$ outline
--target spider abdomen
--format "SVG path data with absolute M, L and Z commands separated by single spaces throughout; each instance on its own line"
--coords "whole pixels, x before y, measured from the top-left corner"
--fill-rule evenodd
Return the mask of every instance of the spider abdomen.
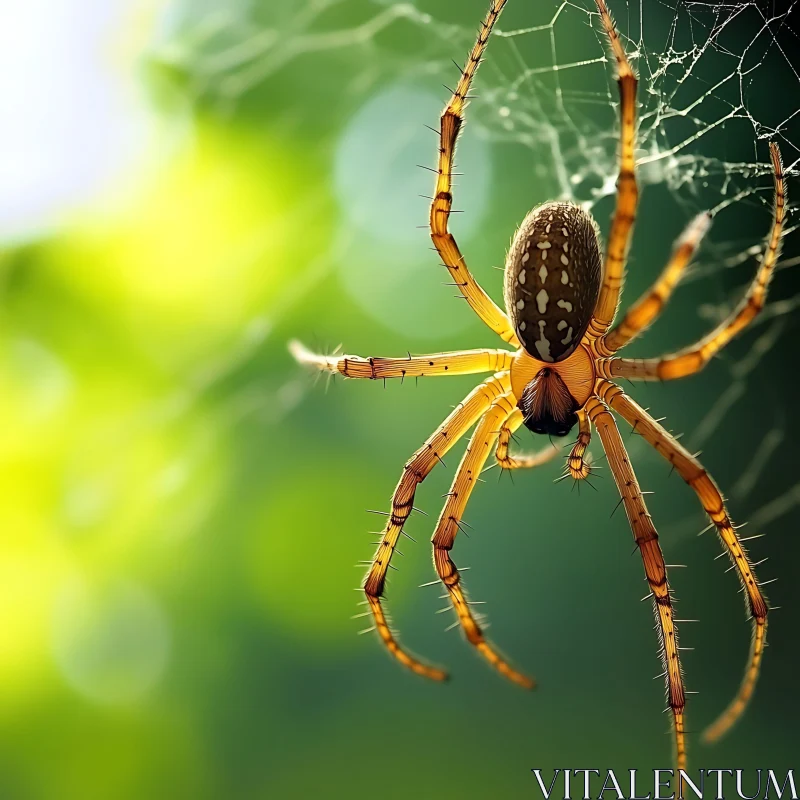
M 563 202 L 553 202 L 537 207 L 529 213 L 514 236 L 506 261 L 505 272 L 505 304 L 516 333 L 526 351 L 541 361 L 558 362 L 570 355 L 578 345 L 587 328 L 599 294 L 602 269 L 597 225 L 591 215 L 575 204 Z

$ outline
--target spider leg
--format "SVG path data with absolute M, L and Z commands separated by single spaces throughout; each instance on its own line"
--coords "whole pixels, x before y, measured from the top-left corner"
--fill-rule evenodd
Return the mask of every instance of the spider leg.
M 662 654 L 667 682 L 667 696 L 673 719 L 677 769 L 686 769 L 685 718 L 684 720 L 685 695 L 673 604 L 666 568 L 657 533 L 647 509 L 643 496 L 615 421 L 604 402 L 597 397 L 589 398 L 586 407 L 589 415 L 598 433 L 607 456 L 609 465 L 620 493 L 635 540 L 643 561 L 646 576 L 653 597 L 655 611 L 662 647 Z
M 672 464 L 687 484 L 694 490 L 704 509 L 716 528 L 720 539 L 737 571 L 746 595 L 746 605 L 753 624 L 753 633 L 748 663 L 741 686 L 735 698 L 718 720 L 707 729 L 704 736 L 707 741 L 715 741 L 728 731 L 741 715 L 752 695 L 758 678 L 766 640 L 768 605 L 747 555 L 729 517 L 721 494 L 713 479 L 698 461 L 667 431 L 633 400 L 614 384 L 603 381 L 598 388 L 598 394 L 629 423 L 665 458 Z
M 700 213 L 691 221 L 677 241 L 670 260 L 656 282 L 626 313 L 621 321 L 608 333 L 595 342 L 595 348 L 600 355 L 609 356 L 629 343 L 647 329 L 660 314 L 678 283 L 711 223 L 711 216 L 707 213 Z
M 477 480 L 504 423 L 514 411 L 514 400 L 507 395 L 497 399 L 483 417 L 472 436 L 458 469 L 432 539 L 434 563 L 438 574 L 449 594 L 459 622 L 468 641 L 503 675 L 524 688 L 533 689 L 534 681 L 512 668 L 484 637 L 481 627 L 472 612 L 461 583 L 460 573 L 450 556 L 466 505 Z
M 464 112 L 471 84 L 480 63 L 493 27 L 501 12 L 506 0 L 492 0 L 491 6 L 481 26 L 477 40 L 471 51 L 456 88 L 440 119 L 440 142 L 435 193 L 430 210 L 430 228 L 432 241 L 442 260 L 462 294 L 482 321 L 505 341 L 517 347 L 519 342 L 507 316 L 488 295 L 471 274 L 453 236 L 447 228 L 452 206 L 452 175 L 457 139 L 464 122 Z
M 511 437 L 524 421 L 524 414 L 517 408 L 503 424 L 499 432 L 495 458 L 501 469 L 510 470 L 524 468 L 533 468 L 548 462 L 558 454 L 558 448 L 552 445 L 541 450 L 535 454 L 513 456 L 509 455 L 509 445 Z
M 591 424 L 588 414 L 582 409 L 577 412 L 579 423 L 579 433 L 577 441 L 573 447 L 567 460 L 567 473 L 575 480 L 583 480 L 587 478 L 591 472 L 591 467 L 584 457 L 589 444 L 591 440 Z
M 406 464 L 392 498 L 392 508 L 370 568 L 364 580 L 363 587 L 379 635 L 389 651 L 405 666 L 417 674 L 436 680 L 444 680 L 447 676 L 443 670 L 424 664 L 401 648 L 390 627 L 381 603 L 391 559 L 404 526 L 412 510 L 416 489 L 442 457 L 491 406 L 496 399 L 511 390 L 508 373 L 503 372 L 489 378 L 474 389 L 453 411 Z
M 470 374 L 485 372 L 499 372 L 510 368 L 514 354 L 508 351 L 487 349 L 469 350 L 435 354 L 402 358 L 365 358 L 351 355 L 331 356 L 318 355 L 305 348 L 300 342 L 294 340 L 289 343 L 289 351 L 299 363 L 315 366 L 320 370 L 353 378 L 377 379 Z
M 770 149 L 774 177 L 775 195 L 773 220 L 768 242 L 756 275 L 744 298 L 736 309 L 713 331 L 698 342 L 674 354 L 659 358 L 643 359 L 614 358 L 600 361 L 598 367 L 600 374 L 607 378 L 622 377 L 644 380 L 666 380 L 679 378 L 699 372 L 722 348 L 754 319 L 764 306 L 768 285 L 779 257 L 785 213 L 786 191 L 780 152 L 777 144 L 771 142 Z
M 638 204 L 638 188 L 635 171 L 636 106 L 637 78 L 628 60 L 617 30 L 604 0 L 596 0 L 602 23 L 609 40 L 617 65 L 617 78 L 620 95 L 620 169 L 617 184 L 616 207 L 612 219 L 606 253 L 601 291 L 587 332 L 591 338 L 597 338 L 605 334 L 612 322 L 618 306 L 624 280 L 624 269 Z

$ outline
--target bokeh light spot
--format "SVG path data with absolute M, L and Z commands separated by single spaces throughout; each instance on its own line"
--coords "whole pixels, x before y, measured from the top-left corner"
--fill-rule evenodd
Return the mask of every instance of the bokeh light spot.
M 166 668 L 169 653 L 170 635 L 167 621 L 162 610 L 152 594 L 138 584 L 125 580 L 114 580 L 102 585 L 94 585 L 79 576 L 66 580 L 56 595 L 52 623 L 52 642 L 55 659 L 65 679 L 72 688 L 86 698 L 103 705 L 127 705 L 136 703 L 156 684 Z
M 340 139 L 335 162 L 335 189 L 342 212 L 353 226 L 384 243 L 406 243 L 420 240 L 418 227 L 427 221 L 428 201 L 419 195 L 430 195 L 435 176 L 418 165 L 434 168 L 438 147 L 438 137 L 424 125 L 436 128 L 444 104 L 442 98 L 425 89 L 411 85 L 393 85 L 369 100 L 353 117 Z M 488 143 L 474 135 L 465 135 L 460 139 L 458 153 L 458 171 L 465 174 L 460 180 L 455 208 L 468 209 L 471 226 L 479 225 L 486 210 L 491 171 Z
M 0 28 L 0 112 L 5 123 L 0 128 L 0 239 L 20 239 L 40 233 L 58 221 L 64 211 L 91 198 L 111 178 L 116 177 L 141 151 L 150 122 L 132 82 L 132 70 L 114 68 L 105 51 L 106 40 L 124 27 L 129 33 L 131 0 L 29 0 L 23 4 L 1 3 L 3 24 Z
M 434 176 L 417 165 L 434 166 L 439 140 L 425 125 L 435 127 L 443 106 L 442 97 L 414 85 L 393 85 L 366 103 L 353 117 L 339 141 L 335 164 L 334 189 L 353 238 L 339 256 L 339 269 L 345 288 L 364 311 L 383 325 L 406 335 L 438 336 L 464 329 L 471 321 L 459 304 L 446 302 L 450 295 L 442 286 L 447 274 L 435 269 L 436 255 L 429 253 L 430 237 L 426 228 L 429 201 L 423 196 L 431 194 Z M 489 144 L 475 134 L 462 137 L 458 152 L 458 171 L 465 174 L 460 178 L 454 207 L 469 213 L 454 215 L 450 225 L 464 243 L 479 231 L 487 207 L 491 177 Z
M 271 622 L 321 648 L 353 646 L 358 625 L 349 617 L 358 610 L 356 603 L 360 599 L 353 590 L 362 577 L 354 564 L 365 556 L 365 544 L 370 541 L 367 531 L 379 527 L 382 521 L 364 512 L 363 504 L 354 500 L 354 486 L 363 492 L 371 482 L 364 465 L 340 460 L 336 470 L 317 468 L 308 463 L 302 464 L 302 475 L 295 473 L 270 484 L 271 495 L 259 520 L 245 555 L 246 566 L 257 601 Z

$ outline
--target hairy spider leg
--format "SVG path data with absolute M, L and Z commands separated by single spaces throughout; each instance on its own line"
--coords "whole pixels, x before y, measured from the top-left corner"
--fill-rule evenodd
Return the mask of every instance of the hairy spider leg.
M 471 438 L 460 464 L 432 538 L 433 558 L 436 570 L 450 597 L 459 622 L 468 642 L 474 646 L 486 660 L 502 674 L 513 682 L 527 689 L 533 688 L 535 681 L 512 668 L 509 664 L 485 638 L 478 622 L 472 612 L 461 582 L 460 574 L 450 555 L 464 512 L 472 491 L 490 454 L 503 424 L 514 411 L 515 401 L 512 395 L 506 395 L 497 399 L 478 424 Z
M 606 402 L 636 427 L 676 468 L 696 493 L 738 569 L 755 625 L 749 664 L 738 695 L 705 737 L 720 737 L 740 715 L 755 687 L 766 639 L 767 605 L 713 480 L 695 458 L 607 378 L 618 376 L 649 380 L 681 377 L 698 371 L 760 312 L 780 250 L 787 197 L 778 144 L 769 144 L 776 189 L 771 233 L 756 276 L 741 305 L 715 330 L 695 345 L 663 358 L 641 360 L 607 357 L 634 339 L 658 317 L 708 228 L 709 216 L 700 214 L 685 230 L 660 278 L 610 333 L 624 281 L 624 270 L 638 203 L 635 158 L 637 80 L 604 0 L 595 1 L 616 62 L 620 99 L 620 161 L 615 210 L 612 217 L 601 287 L 581 348 L 594 376 L 579 400 L 586 403 L 578 412 L 579 436 L 568 458 L 567 471 L 578 480 L 586 477 L 591 469 L 584 457 L 595 425 L 624 504 L 651 590 L 661 641 L 678 768 L 686 766 L 684 712 L 685 700 L 672 598 L 658 537 L 615 422 Z M 510 434 L 524 421 L 508 370 L 520 361 L 538 365 L 522 348 L 516 354 L 501 350 L 477 350 L 395 359 L 365 359 L 354 356 L 317 356 L 296 342 L 289 345 L 298 361 L 350 377 L 376 378 L 496 372 L 472 391 L 406 464 L 392 499 L 392 510 L 363 587 L 379 634 L 390 652 L 413 672 L 441 681 L 447 674 L 440 669 L 423 664 L 400 647 L 381 606 L 389 562 L 412 508 L 416 488 L 453 444 L 478 422 L 458 471 L 433 537 L 435 566 L 450 595 L 466 636 L 500 671 L 525 687 L 533 682 L 510 667 L 484 639 L 461 586 L 458 570 L 449 557 L 468 497 L 496 440 L 495 459 L 507 469 L 526 467 L 549 461 L 551 450 L 516 458 L 509 455 Z M 493 0 L 456 89 L 442 115 L 436 189 L 429 214 L 432 241 L 464 297 L 483 322 L 513 347 L 521 346 L 508 317 L 472 277 L 448 225 L 452 204 L 452 173 L 457 139 L 463 125 L 469 90 L 492 30 L 507 0 Z M 586 399 L 596 374 L 595 394 Z M 517 368 L 517 383 L 525 372 Z
M 606 251 L 601 289 L 587 333 L 589 339 L 595 339 L 605 334 L 612 323 L 617 310 L 624 281 L 624 269 L 636 215 L 639 194 L 635 171 L 636 106 L 637 78 L 629 62 L 614 23 L 604 0 L 596 0 L 602 23 L 609 40 L 617 66 L 617 78 L 620 96 L 620 148 L 616 206 L 612 219 Z
M 737 308 L 713 331 L 698 342 L 674 354 L 658 358 L 642 359 L 611 358 L 598 362 L 598 373 L 608 378 L 621 377 L 642 380 L 669 380 L 684 377 L 700 371 L 729 341 L 750 324 L 764 306 L 769 283 L 779 256 L 785 215 L 786 191 L 780 151 L 776 143 L 770 142 L 770 152 L 773 170 L 775 196 L 771 232 L 758 271 L 745 296 Z
M 510 369 L 515 354 L 505 350 L 484 349 L 468 350 L 417 356 L 395 358 L 363 357 L 351 355 L 329 356 L 315 354 L 304 347 L 300 342 L 293 340 L 289 345 L 290 352 L 299 363 L 314 366 L 321 370 L 351 378 L 375 379 L 457 375 L 504 371 Z
M 720 717 L 705 731 L 704 738 L 708 741 L 716 741 L 729 730 L 742 714 L 752 695 L 758 678 L 766 640 L 768 606 L 746 552 L 736 533 L 717 485 L 699 461 L 688 452 L 676 439 L 618 387 L 608 381 L 599 381 L 598 394 L 664 457 L 673 465 L 678 473 L 693 490 L 716 529 L 721 542 L 728 552 L 745 592 L 745 604 L 752 621 L 753 630 L 749 657 L 743 680 L 737 695 Z
M 452 175 L 457 139 L 464 122 L 464 113 L 471 84 L 480 63 L 493 27 L 499 16 L 506 0 L 493 0 L 454 92 L 440 119 L 440 142 L 435 193 L 430 209 L 430 230 L 433 244 L 462 294 L 482 321 L 505 341 L 516 347 L 520 344 L 507 316 L 478 283 L 469 270 L 453 235 L 449 232 L 448 224 L 452 206 Z
M 500 430 L 495 456 L 497 464 L 504 470 L 508 470 L 534 468 L 550 461 L 558 454 L 559 450 L 556 446 L 552 444 L 533 454 L 519 455 L 513 456 L 509 454 L 510 441 L 513 434 L 522 424 L 524 420 L 524 415 L 520 409 L 516 408 L 510 416 L 503 424 Z
M 591 440 L 591 423 L 585 410 L 582 409 L 576 412 L 579 423 L 579 431 L 578 438 L 571 451 L 567 461 L 567 473 L 575 480 L 583 480 L 587 478 L 591 472 L 591 468 L 588 462 L 585 458 L 586 451 Z
M 632 341 L 647 329 L 662 311 L 692 259 L 711 223 L 711 215 L 705 212 L 697 215 L 687 226 L 676 243 L 671 257 L 659 278 L 651 288 L 631 306 L 622 319 L 611 331 L 595 343 L 595 348 L 600 356 L 609 356 Z
M 657 534 L 614 418 L 603 401 L 593 396 L 587 403 L 587 411 L 598 433 L 623 502 L 636 543 L 641 555 L 647 580 L 651 590 L 662 648 L 661 652 L 667 684 L 667 697 L 672 716 L 677 769 L 686 769 L 685 710 L 685 694 L 679 653 L 677 629 L 666 567 Z
M 497 398 L 510 391 L 509 373 L 498 373 L 477 386 L 455 409 L 406 464 L 392 498 L 391 509 L 381 540 L 364 581 L 363 586 L 378 634 L 392 655 L 405 666 L 417 674 L 436 680 L 445 680 L 448 674 L 441 669 L 426 665 L 401 648 L 390 626 L 381 603 L 390 562 L 403 528 L 412 510 L 416 489 L 442 457 L 482 416 Z

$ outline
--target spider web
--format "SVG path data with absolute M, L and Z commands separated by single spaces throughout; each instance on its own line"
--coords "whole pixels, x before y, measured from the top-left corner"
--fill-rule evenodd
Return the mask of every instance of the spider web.
M 800 160 L 800 110 L 792 99 L 800 93 L 800 42 L 792 26 L 800 14 L 800 0 L 785 3 L 745 0 L 712 3 L 681 0 L 613 0 L 610 4 L 630 59 L 639 76 L 638 173 L 644 196 L 678 208 L 685 220 L 707 208 L 727 221 L 725 236 L 712 231 L 685 282 L 712 282 L 697 312 L 707 328 L 727 313 L 754 271 L 769 223 L 772 193 L 766 141 L 780 143 L 791 193 Z M 220 4 L 174 0 L 167 5 L 159 40 L 153 43 L 152 60 L 179 70 L 194 101 L 229 115 L 284 91 L 311 97 L 324 116 L 285 115 L 290 131 L 313 123 L 321 144 L 333 143 L 347 120 L 385 82 L 403 80 L 453 85 L 456 67 L 471 46 L 485 3 L 392 2 L 388 0 L 302 0 L 279 4 L 246 0 Z M 618 125 L 617 86 L 594 4 L 588 0 L 518 3 L 510 0 L 491 41 L 487 63 L 481 69 L 469 115 L 469 133 L 494 146 L 521 148 L 519 181 L 528 178 L 540 199 L 573 199 L 606 221 L 612 208 L 617 172 Z M 702 446 L 723 423 L 726 413 L 749 392 L 760 361 L 791 334 L 790 315 L 800 302 L 790 269 L 797 264 L 795 203 L 790 204 L 784 251 L 767 309 L 757 320 L 748 356 L 728 364 L 729 386 L 691 434 L 692 446 Z M 786 435 L 790 409 L 778 408 L 758 450 L 733 491 L 744 496 L 751 492 Z M 754 516 L 761 525 L 795 508 L 800 500 L 800 483 L 781 487 L 782 494 Z M 313 265 L 315 279 L 347 252 L 347 230 L 332 247 L 325 266 Z M 280 310 L 286 310 L 317 282 L 307 279 Z

